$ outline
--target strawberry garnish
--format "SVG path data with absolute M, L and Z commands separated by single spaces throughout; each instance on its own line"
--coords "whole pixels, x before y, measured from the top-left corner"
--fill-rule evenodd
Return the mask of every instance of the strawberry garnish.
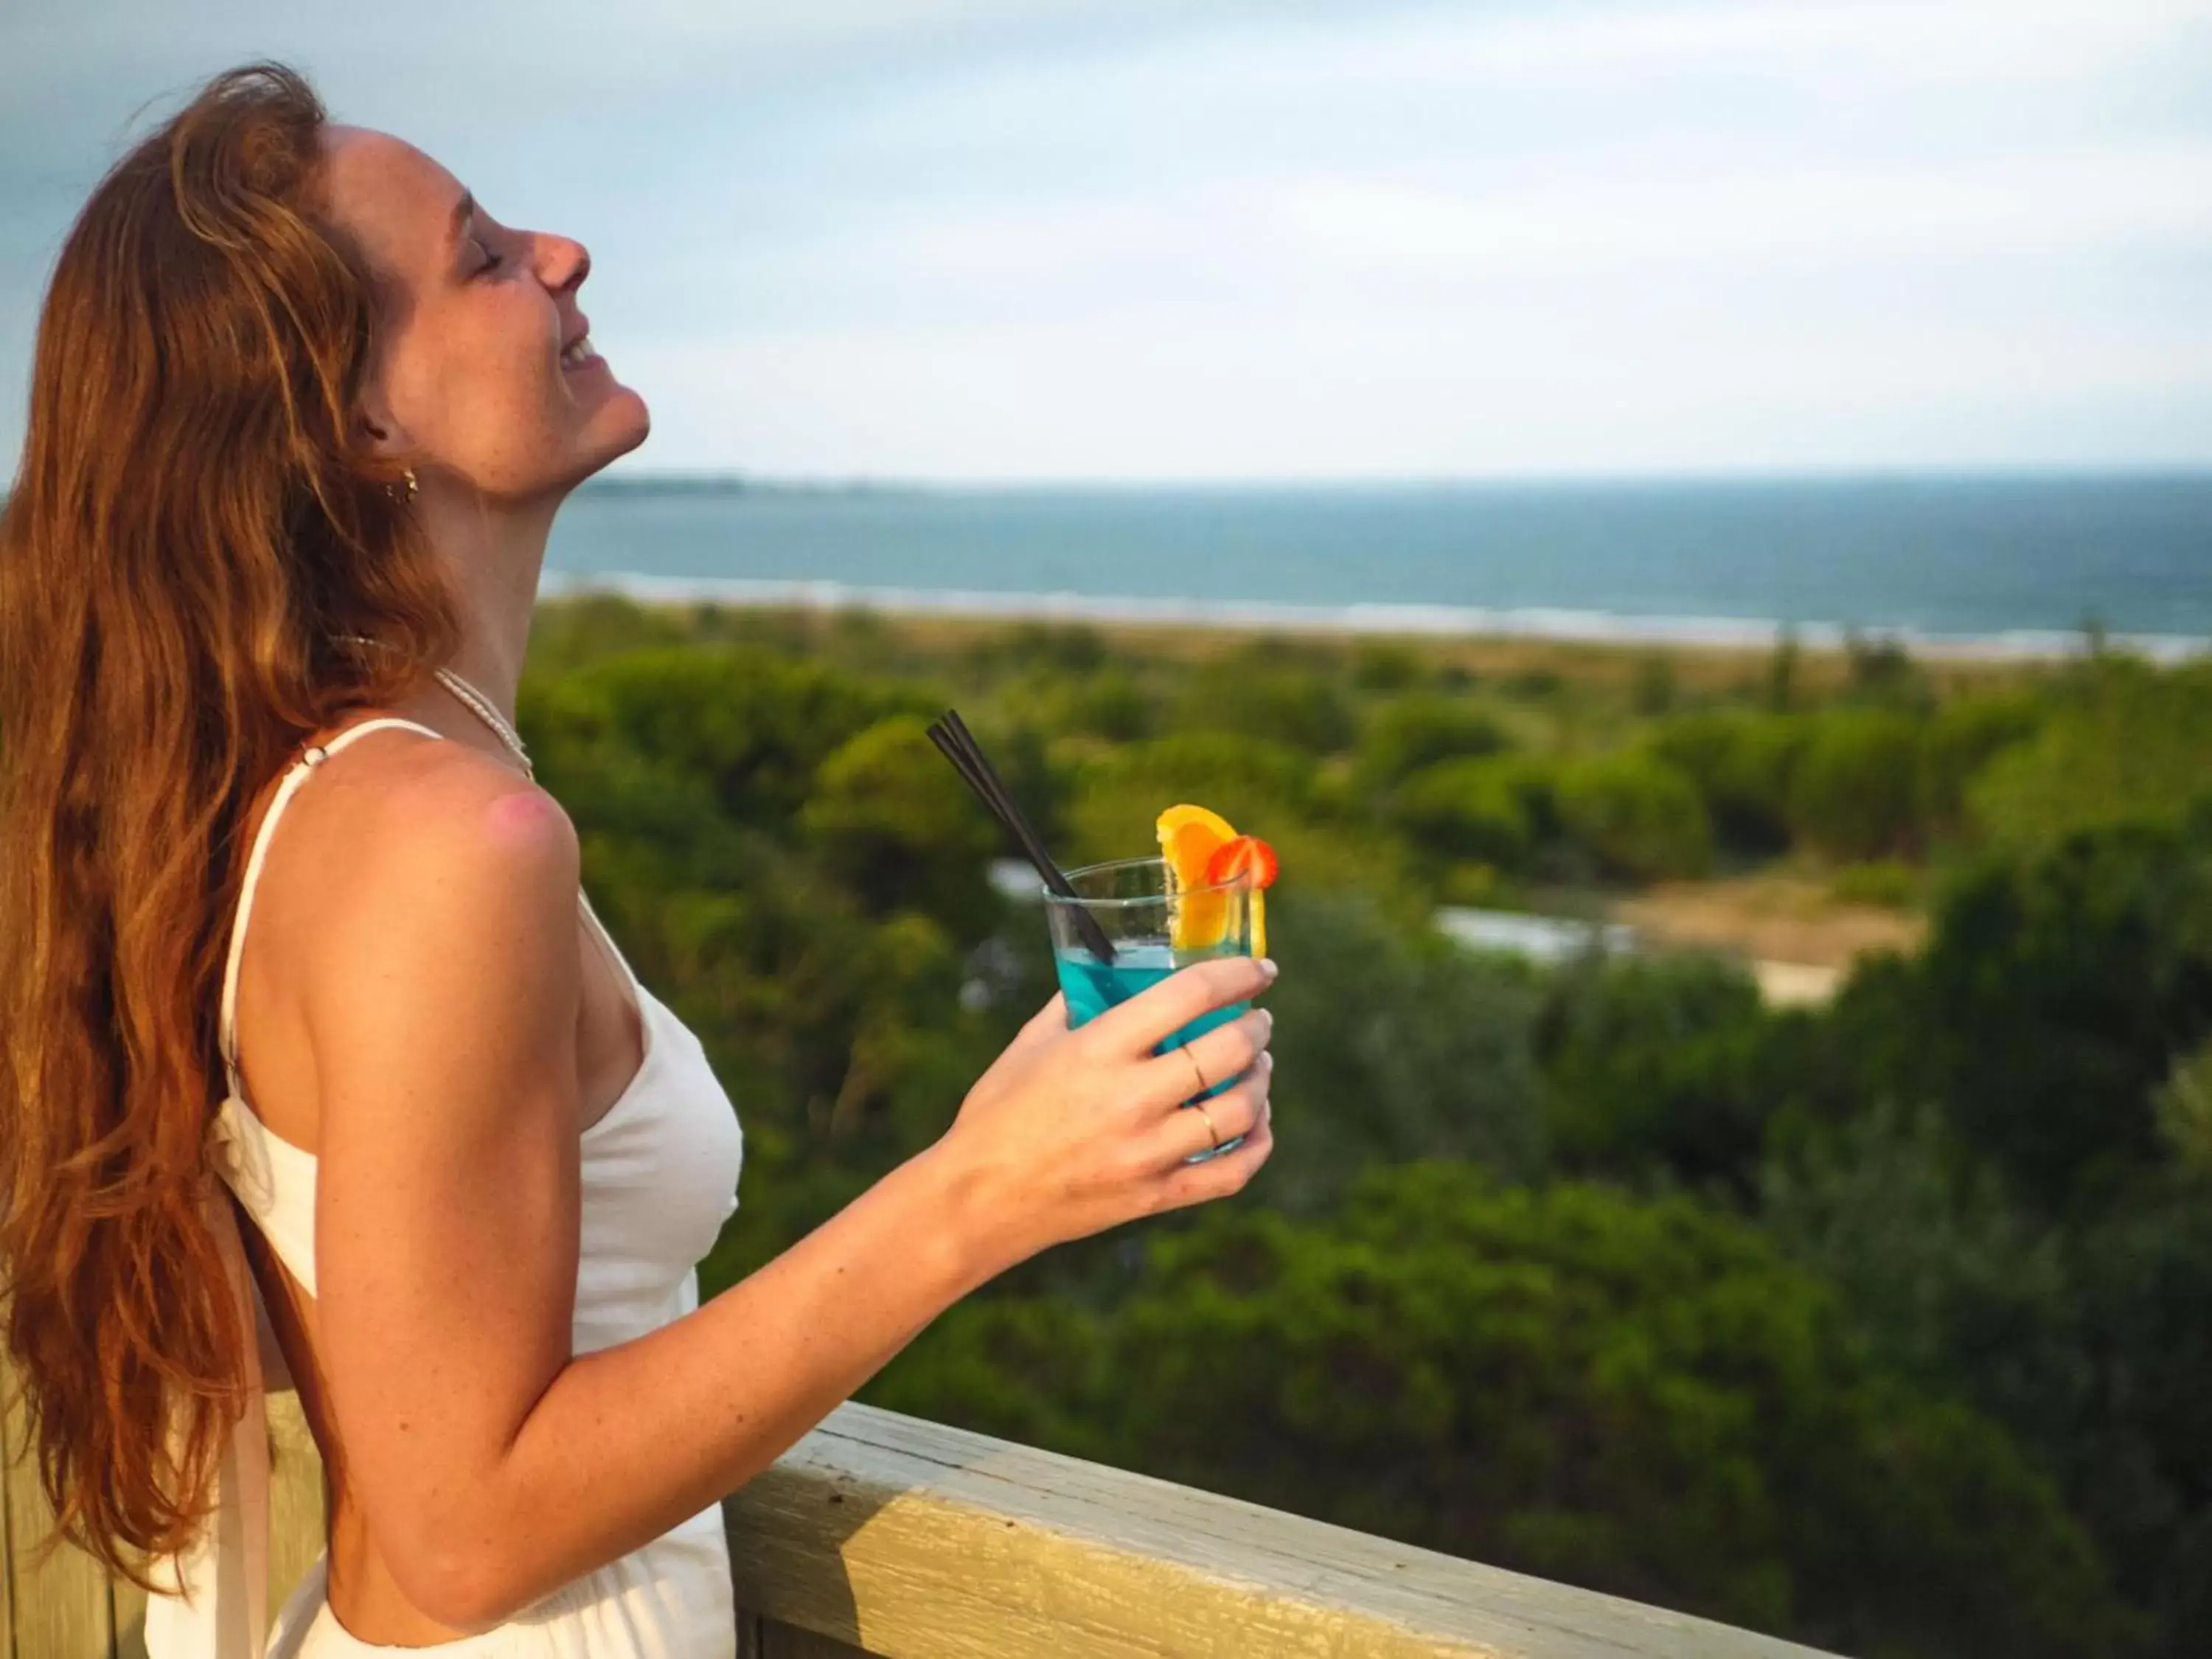
M 1279 870 L 1275 852 L 1267 842 L 1252 835 L 1238 835 L 1223 843 L 1210 854 L 1205 870 L 1205 881 L 1208 885 L 1241 879 L 1254 889 L 1264 889 L 1273 884 Z

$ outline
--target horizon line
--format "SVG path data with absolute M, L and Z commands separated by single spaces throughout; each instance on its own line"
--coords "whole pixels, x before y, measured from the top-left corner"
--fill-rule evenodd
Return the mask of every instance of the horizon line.
M 901 490 L 1364 489 L 1577 486 L 1947 481 L 2212 479 L 2212 458 L 2193 460 L 1832 465 L 1705 469 L 1365 474 L 928 476 L 883 473 L 754 472 L 734 467 L 609 468 L 585 480 L 579 489 L 709 484 L 810 491 Z

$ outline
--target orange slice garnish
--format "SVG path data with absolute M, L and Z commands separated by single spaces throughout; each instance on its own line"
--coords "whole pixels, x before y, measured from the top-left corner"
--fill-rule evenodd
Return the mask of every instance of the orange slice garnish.
M 1156 829 L 1164 846 L 1169 836 L 1188 826 L 1201 826 L 1209 832 L 1216 844 L 1234 839 L 1237 833 L 1224 817 L 1208 809 L 1191 804 L 1181 804 L 1169 807 L 1159 814 Z
M 1216 812 L 1186 802 L 1163 811 L 1156 823 L 1156 834 L 1167 869 L 1170 905 L 1170 945 L 1176 951 L 1200 951 L 1217 946 L 1226 933 L 1229 909 L 1226 894 L 1198 890 L 1212 884 L 1206 872 L 1218 851 L 1238 839 L 1233 827 Z

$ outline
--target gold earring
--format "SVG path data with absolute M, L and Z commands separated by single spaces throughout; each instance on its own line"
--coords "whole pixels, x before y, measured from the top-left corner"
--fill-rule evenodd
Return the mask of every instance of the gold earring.
M 403 471 L 406 488 L 406 499 L 410 501 L 416 496 L 418 485 L 416 476 L 412 467 L 408 467 Z

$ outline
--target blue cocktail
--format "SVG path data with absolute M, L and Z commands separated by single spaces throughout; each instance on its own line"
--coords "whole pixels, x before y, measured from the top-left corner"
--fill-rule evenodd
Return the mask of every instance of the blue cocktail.
M 1179 965 L 1168 946 L 1131 945 L 1117 948 L 1115 962 L 1104 965 L 1079 946 L 1072 951 L 1054 953 L 1060 986 L 1066 995 L 1071 1030 L 1164 979 Z M 1182 1026 L 1157 1050 L 1165 1052 L 1237 1017 L 1249 1007 L 1248 1002 L 1241 1001 L 1209 1012 Z M 1218 1083 L 1193 1099 L 1210 1098 L 1235 1082 L 1234 1077 Z
M 1156 857 L 1118 861 L 1067 872 L 1074 897 L 1046 894 L 1057 972 L 1073 1029 L 1165 979 L 1177 969 L 1212 957 L 1251 954 L 1249 890 L 1238 882 L 1171 892 L 1165 860 Z M 1206 1012 L 1158 1044 L 1155 1052 L 1164 1053 L 1237 1018 L 1249 1006 L 1243 1001 Z M 1114 947 L 1114 960 L 1102 963 L 1074 920 L 1078 908 L 1091 916 Z M 1184 1104 L 1212 1097 L 1238 1081 L 1234 1076 L 1218 1080 Z M 1242 1143 L 1240 1135 L 1190 1159 L 1199 1161 Z

